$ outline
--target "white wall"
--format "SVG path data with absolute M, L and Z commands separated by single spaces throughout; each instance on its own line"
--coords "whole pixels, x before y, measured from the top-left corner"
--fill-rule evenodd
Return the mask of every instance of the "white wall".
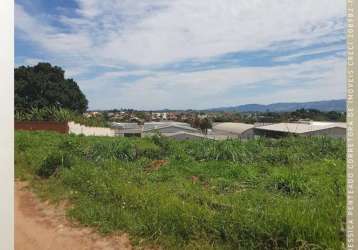
M 209 135 L 218 140 L 233 139 L 250 139 L 254 138 L 254 130 L 255 129 L 251 128 L 241 133 L 239 133 L 227 131 L 213 129 L 211 133 L 209 133 Z
M 191 134 L 183 133 L 180 133 L 172 135 L 168 134 L 169 136 L 169 138 L 175 139 L 180 141 L 183 140 L 188 140 L 203 139 L 207 139 L 199 134 L 199 136 L 198 136 Z
M 69 133 L 71 134 L 90 136 L 111 136 L 111 137 L 115 136 L 115 130 L 110 128 L 96 127 L 89 127 L 79 124 L 72 122 L 68 122 L 69 129 Z
M 305 136 L 325 136 L 334 138 L 338 138 L 345 139 L 346 137 L 346 130 L 347 129 L 338 127 L 335 127 L 331 128 L 315 131 L 308 133 L 305 134 Z

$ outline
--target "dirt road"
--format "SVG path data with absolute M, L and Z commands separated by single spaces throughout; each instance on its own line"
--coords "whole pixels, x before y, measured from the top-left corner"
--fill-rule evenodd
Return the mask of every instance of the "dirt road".
M 130 242 L 127 235 L 123 235 L 107 237 L 102 237 L 91 230 L 86 228 L 76 227 L 66 220 L 64 214 L 63 210 L 39 201 L 31 192 L 26 189 L 26 184 L 17 181 L 15 184 L 15 250 L 91 250 L 98 249 L 111 250 L 109 249 L 127 250 L 132 249 Z

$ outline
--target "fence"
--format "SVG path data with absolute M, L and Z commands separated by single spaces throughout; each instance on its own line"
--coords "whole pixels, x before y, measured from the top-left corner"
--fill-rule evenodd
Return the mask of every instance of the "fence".
M 99 127 L 89 127 L 73 122 L 63 122 L 41 121 L 15 121 L 15 130 L 39 131 L 52 131 L 64 134 L 74 134 L 79 135 L 81 134 L 87 136 L 109 136 L 111 137 L 116 136 L 116 131 L 115 129 Z
M 115 136 L 115 132 L 116 130 L 110 128 L 96 127 L 89 127 L 79 124 L 77 124 L 73 122 L 68 122 L 69 132 L 70 133 L 79 135 L 81 134 L 87 136 L 108 136 L 112 137 Z
M 67 122 L 61 122 L 41 121 L 16 121 L 15 124 L 15 130 L 39 131 L 52 131 L 60 133 L 67 134 L 69 131 L 69 127 Z

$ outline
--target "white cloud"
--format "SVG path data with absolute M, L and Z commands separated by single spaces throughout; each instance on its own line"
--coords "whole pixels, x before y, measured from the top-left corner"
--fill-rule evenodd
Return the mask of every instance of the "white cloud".
M 103 61 L 108 60 L 116 64 L 127 62 L 140 65 L 162 64 L 192 58 L 208 58 L 230 52 L 262 49 L 274 43 L 292 40 L 296 40 L 307 44 L 316 42 L 319 37 L 329 35 L 339 29 L 344 28 L 344 22 L 337 19 L 344 17 L 345 11 L 345 2 L 340 0 L 310 0 L 292 1 L 273 0 L 269 1 L 261 0 L 198 0 L 194 1 L 186 0 L 161 0 L 157 1 L 141 0 L 134 1 L 128 0 L 77 0 L 80 7 L 77 11 L 80 15 L 78 18 L 60 17 L 61 21 L 70 29 L 67 33 L 61 32 L 54 27 L 38 22 L 35 17 L 30 17 L 20 6 L 16 4 L 16 28 L 25 32 L 35 41 L 48 50 L 61 53 L 66 52 L 83 56 L 89 56 Z
M 41 47 L 54 54 L 64 56 L 64 55 L 77 56 L 81 57 L 86 55 L 91 49 L 91 39 L 90 34 L 85 33 L 71 32 L 61 32 L 58 28 L 54 27 L 40 21 L 27 13 L 21 5 L 15 4 L 15 27 L 17 32 L 23 39 L 27 39 L 34 42 Z
M 318 60 L 305 63 L 273 67 L 252 67 L 225 69 L 217 69 L 204 71 L 180 73 L 170 72 L 153 72 L 148 76 L 133 82 L 123 82 L 114 74 L 104 74 L 99 77 L 82 83 L 84 88 L 93 100 L 92 107 L 108 108 L 112 107 L 129 107 L 141 109 L 178 108 L 205 108 L 226 105 L 235 105 L 249 103 L 265 103 L 285 101 L 305 101 L 338 98 L 345 98 L 345 81 L 344 77 L 345 63 L 344 59 L 328 58 L 324 60 Z M 262 83 L 274 87 L 272 91 L 260 90 Z M 252 94 L 244 94 L 248 90 L 257 88 Z
M 286 56 L 282 56 L 274 58 L 273 61 L 278 62 L 289 62 L 294 59 L 298 59 L 303 56 L 311 56 L 318 55 L 324 53 L 336 53 L 340 56 L 342 52 L 340 51 L 345 50 L 345 49 L 344 45 L 333 45 L 325 47 L 312 49 L 307 50 Z
M 48 53 L 55 63 L 61 64 L 71 77 L 92 73 L 89 79 L 77 81 L 89 96 L 91 108 L 107 108 L 124 106 L 139 108 L 197 108 L 239 104 L 249 102 L 267 102 L 309 99 L 328 99 L 344 96 L 344 59 L 329 58 L 297 64 L 275 67 L 240 67 L 229 69 L 214 69 L 188 73 L 182 72 L 155 72 L 152 68 L 178 63 L 189 59 L 199 63 L 230 52 L 244 52 L 268 49 L 275 51 L 290 48 L 300 48 L 310 45 L 335 42 L 344 40 L 344 32 L 338 32 L 344 28 L 345 2 L 340 0 L 195 0 L 105 0 L 77 0 L 79 7 L 76 11 L 78 17 L 62 16 L 55 17 L 65 28 L 46 23 L 31 15 L 18 3 L 15 7 L 15 23 L 17 35 L 25 40 L 29 40 Z M 260 82 L 267 82 L 282 89 L 266 93 L 236 97 L 229 90 L 240 87 L 244 91 L 254 87 Z M 289 64 L 291 60 L 303 55 L 333 51 L 336 47 L 328 46 L 278 58 L 276 60 Z M 99 76 L 90 71 L 97 67 L 110 67 L 118 70 Z M 138 75 L 142 78 L 133 82 L 126 78 Z M 137 70 L 125 71 L 128 65 Z M 300 80 L 303 82 L 302 87 L 296 82 Z
M 291 40 L 298 40 L 302 43 L 308 44 L 314 42 L 318 37 L 327 35 L 342 27 L 342 22 L 337 22 L 336 17 L 342 17 L 344 12 L 344 3 L 340 1 L 312 1 L 308 0 L 298 1 L 282 1 L 278 0 L 266 1 L 233 1 L 211 0 L 209 1 L 170 1 L 166 9 L 137 21 L 135 24 L 131 23 L 120 32 L 113 34 L 113 38 L 106 43 L 100 48 L 106 58 L 110 59 L 118 57 L 135 64 L 158 64 L 191 58 L 206 58 L 220 55 L 224 53 L 261 49 L 269 46 L 273 43 Z

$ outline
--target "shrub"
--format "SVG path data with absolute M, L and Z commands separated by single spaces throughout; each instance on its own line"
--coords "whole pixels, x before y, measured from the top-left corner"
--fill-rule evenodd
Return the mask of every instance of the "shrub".
M 283 194 L 295 196 L 304 194 L 309 195 L 309 191 L 306 184 L 307 182 L 307 176 L 302 175 L 301 173 L 292 169 L 291 170 L 283 169 L 285 170 L 280 169 L 279 171 L 275 171 L 272 175 L 271 182 L 268 188 L 271 189 L 276 190 L 283 193 Z
M 43 108 L 33 108 L 27 112 L 19 110 L 15 110 L 15 121 L 49 121 L 62 122 L 73 121 L 80 124 L 93 127 L 109 127 L 109 123 L 105 120 L 103 116 L 93 117 L 86 117 L 81 114 L 75 112 L 67 109 L 52 107 L 47 107 Z
M 57 173 L 60 169 L 65 168 L 70 168 L 73 162 L 73 158 L 70 154 L 59 151 L 57 151 L 48 155 L 43 162 L 40 168 L 38 169 L 37 174 L 41 177 L 47 178 Z

